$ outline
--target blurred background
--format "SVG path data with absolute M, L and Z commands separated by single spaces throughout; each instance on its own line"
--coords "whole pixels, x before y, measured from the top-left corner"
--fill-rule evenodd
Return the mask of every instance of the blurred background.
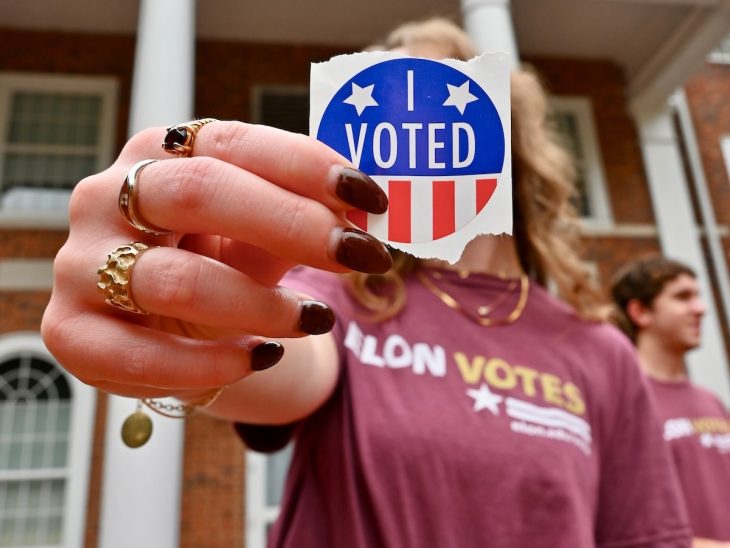
M 82 178 L 111 164 L 129 134 L 149 125 L 167 125 L 202 116 L 262 123 L 307 133 L 309 64 L 377 42 L 399 23 L 440 14 L 463 24 L 481 51 L 505 50 L 536 68 L 550 91 L 555 120 L 577 159 L 580 176 L 576 204 L 581 211 L 586 257 L 604 287 L 617 267 L 636 256 L 659 251 L 690 264 L 698 273 L 708 305 L 702 348 L 690 354 L 691 377 L 730 403 L 729 349 L 730 285 L 727 257 L 730 239 L 730 0 L 291 0 L 0 0 L 0 546 L 86 547 L 177 546 L 264 547 L 267 530 L 276 516 L 289 451 L 266 457 L 246 451 L 226 424 L 198 416 L 184 422 L 154 417 L 155 435 L 145 447 L 132 451 L 121 444 L 118 430 L 135 401 L 103 395 L 75 380 L 60 369 L 44 347 L 39 334 L 40 319 L 50 294 L 52 259 L 68 235 L 67 208 L 71 189 Z

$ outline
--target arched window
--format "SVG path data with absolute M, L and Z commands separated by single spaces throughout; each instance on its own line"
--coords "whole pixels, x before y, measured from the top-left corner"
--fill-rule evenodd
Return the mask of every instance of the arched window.
M 17 333 L 0 337 L 0 546 L 81 546 L 82 542 L 92 438 L 95 396 L 93 390 L 71 377 L 57 365 L 36 333 Z

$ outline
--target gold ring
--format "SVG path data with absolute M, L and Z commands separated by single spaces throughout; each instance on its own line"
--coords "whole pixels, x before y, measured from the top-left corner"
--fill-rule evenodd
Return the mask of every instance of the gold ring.
M 205 118 L 175 125 L 167 128 L 167 133 L 162 144 L 163 150 L 177 156 L 184 157 L 192 156 L 193 150 L 193 145 L 198 131 L 206 124 L 217 120 L 213 118 Z
M 132 271 L 136 261 L 143 252 L 150 248 L 147 245 L 139 242 L 132 243 L 119 246 L 109 253 L 105 264 L 97 270 L 99 276 L 98 289 L 105 297 L 108 304 L 123 310 L 140 314 L 148 314 L 133 299 L 130 286 Z
M 137 209 L 138 183 L 138 178 L 143 168 L 152 163 L 159 161 L 154 159 L 147 159 L 139 162 L 132 166 L 124 180 L 122 187 L 120 191 L 118 203 L 120 211 L 130 225 L 137 229 L 149 234 L 159 235 L 170 234 L 170 231 L 156 227 L 143 220 Z

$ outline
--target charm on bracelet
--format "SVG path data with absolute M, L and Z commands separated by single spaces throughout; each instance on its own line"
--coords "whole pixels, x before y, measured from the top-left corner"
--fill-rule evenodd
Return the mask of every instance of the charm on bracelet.
M 196 414 L 201 410 L 213 404 L 228 386 L 224 386 L 211 390 L 195 401 L 187 403 L 166 403 L 160 399 L 143 398 L 138 400 L 136 410 L 125 419 L 121 431 L 121 437 L 124 444 L 131 448 L 137 448 L 143 446 L 151 437 L 153 430 L 153 423 L 149 415 L 144 412 L 143 405 L 148 407 L 152 411 L 165 417 L 177 419 L 184 419 Z

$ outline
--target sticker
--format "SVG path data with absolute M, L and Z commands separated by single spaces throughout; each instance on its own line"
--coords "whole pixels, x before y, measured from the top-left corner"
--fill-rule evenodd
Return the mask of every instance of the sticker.
M 368 214 L 358 210 L 347 213 L 351 222 L 392 246 L 423 258 L 432 257 L 456 262 L 468 242 L 479 234 L 511 233 L 512 227 L 509 92 L 509 63 L 506 54 L 483 55 L 468 62 L 451 60 L 441 61 L 410 57 L 390 52 L 371 52 L 336 57 L 328 62 L 312 65 L 310 134 L 340 153 L 377 182 L 389 196 L 389 211 L 383 215 Z

